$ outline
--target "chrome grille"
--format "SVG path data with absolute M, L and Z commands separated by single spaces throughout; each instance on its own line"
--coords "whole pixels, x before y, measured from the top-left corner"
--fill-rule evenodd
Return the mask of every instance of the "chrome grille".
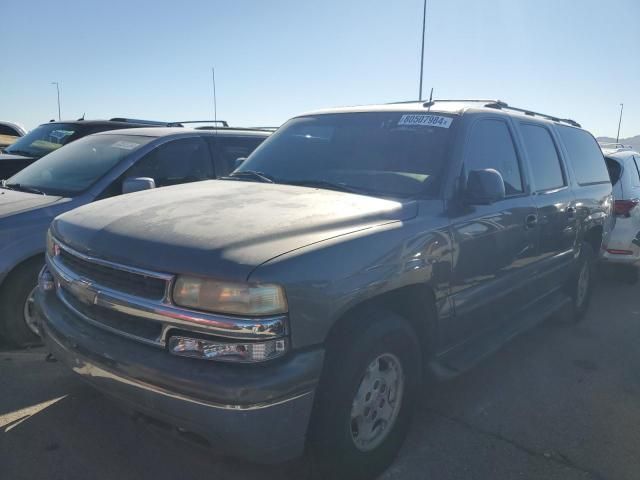
M 159 343 L 162 332 L 162 324 L 156 321 L 141 318 L 121 313 L 117 311 L 97 305 L 89 305 L 82 302 L 74 296 L 72 292 L 67 291 L 66 288 L 62 287 L 60 296 L 65 303 L 91 323 L 97 323 L 106 328 L 139 339 L 147 340 L 153 343 Z
M 59 261 L 67 268 L 79 276 L 87 279 L 105 287 L 139 297 L 155 300 L 160 300 L 164 298 L 166 290 L 167 284 L 166 280 L 159 278 L 131 272 L 114 268 L 87 260 L 73 254 L 62 248 L 58 257 Z

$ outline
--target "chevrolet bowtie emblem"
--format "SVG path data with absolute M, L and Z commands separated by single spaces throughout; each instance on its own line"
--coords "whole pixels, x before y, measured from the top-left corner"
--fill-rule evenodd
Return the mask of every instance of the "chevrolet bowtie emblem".
M 98 292 L 92 289 L 90 284 L 85 282 L 79 281 L 75 281 L 70 283 L 68 287 L 71 293 L 80 301 L 88 305 L 93 305 L 97 304 L 98 296 Z

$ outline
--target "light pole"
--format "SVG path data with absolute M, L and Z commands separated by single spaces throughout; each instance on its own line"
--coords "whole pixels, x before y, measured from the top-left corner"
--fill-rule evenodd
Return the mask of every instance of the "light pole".
M 51 84 L 56 85 L 57 92 L 57 96 L 58 114 L 58 119 L 60 122 L 61 118 L 61 112 L 60 99 L 60 95 L 59 82 L 51 82 Z
M 622 103 L 619 105 L 621 106 L 620 113 L 618 129 L 616 140 L 616 143 L 620 142 L 619 141 L 621 124 L 623 111 L 624 104 Z
M 424 0 L 423 13 L 422 38 L 422 43 L 420 65 L 420 69 L 419 92 L 419 100 L 422 101 L 423 81 L 424 59 L 425 36 L 426 26 L 426 12 L 427 0 Z

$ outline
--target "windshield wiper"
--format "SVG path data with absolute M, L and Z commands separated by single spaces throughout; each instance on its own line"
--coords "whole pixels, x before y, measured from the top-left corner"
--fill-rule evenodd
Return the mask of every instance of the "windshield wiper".
M 28 157 L 32 157 L 34 156 L 32 153 L 22 150 L 17 149 L 11 150 L 4 149 L 6 150 L 2 153 L 8 154 L 24 156 Z
M 256 179 L 262 182 L 267 183 L 274 183 L 274 178 L 262 172 L 251 170 L 244 170 L 231 173 L 229 176 L 221 178 L 243 178 L 243 177 Z
M 317 188 L 333 190 L 351 193 L 358 193 L 356 194 L 367 193 L 363 190 L 341 183 L 335 183 L 323 180 L 288 180 L 279 183 L 298 186 L 315 187 Z
M 37 188 L 17 183 L 8 183 L 3 180 L 2 187 L 14 190 L 44 195 L 46 196 L 46 194 Z

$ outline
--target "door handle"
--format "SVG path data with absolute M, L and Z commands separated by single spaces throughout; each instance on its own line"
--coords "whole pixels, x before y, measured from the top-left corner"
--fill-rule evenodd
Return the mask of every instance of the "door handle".
M 535 227 L 537 225 L 538 219 L 537 215 L 533 214 L 528 214 L 525 220 L 525 228 L 527 229 L 531 229 Z

